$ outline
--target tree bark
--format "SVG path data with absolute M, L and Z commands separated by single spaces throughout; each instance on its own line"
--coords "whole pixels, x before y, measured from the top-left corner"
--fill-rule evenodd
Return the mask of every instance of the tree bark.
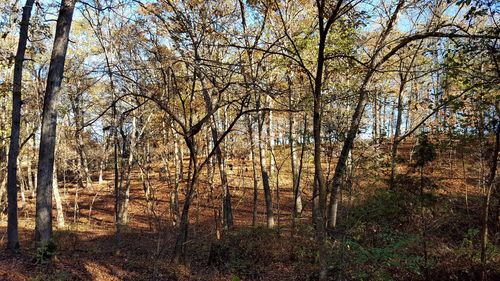
M 294 204 L 293 217 L 295 218 L 302 213 L 302 202 L 300 186 L 299 172 L 299 168 L 297 164 L 297 157 L 295 149 L 295 144 L 296 140 L 295 135 L 295 120 L 292 112 L 290 111 L 288 114 L 288 138 L 290 154 L 291 155 L 290 160 L 292 176 L 292 189 L 294 197 Z M 288 80 L 289 108 L 291 110 L 293 106 L 292 87 L 292 82 L 288 74 L 287 76 Z
M 57 119 L 57 112 L 56 107 L 58 95 L 61 89 L 61 83 L 62 81 L 72 19 L 76 0 L 62 0 L 56 27 L 56 31 L 49 69 L 43 109 L 40 142 L 37 187 L 35 240 L 38 246 L 42 246 L 49 242 L 52 238 L 52 218 L 51 214 L 52 204 L 52 194 L 54 155 L 56 135 Z
M 117 229 L 121 229 L 128 224 L 129 219 L 128 216 L 128 208 L 130 196 L 130 189 L 131 175 L 132 169 L 134 162 L 134 155 L 136 152 L 136 145 L 137 121 L 135 115 L 132 119 L 130 137 L 129 135 L 130 140 L 128 146 L 128 157 L 127 161 L 122 164 L 121 171 L 119 188 L 118 193 L 118 199 Z M 123 141 L 124 153 L 125 151 L 126 144 L 126 140 L 124 137 Z
M 498 160 L 498 156 L 500 149 L 500 120 L 497 119 L 497 122 L 495 138 L 495 145 L 491 161 L 490 172 L 489 176 L 487 181 L 486 190 L 483 203 L 482 226 L 481 235 L 481 253 L 480 257 L 481 261 L 481 280 L 484 281 L 486 280 L 486 265 L 487 259 L 486 254 L 488 242 L 488 228 L 489 212 L 491 197 L 491 195 L 495 188 L 495 182 Z
M 384 56 L 377 64 L 375 61 L 379 54 L 381 48 L 378 48 L 373 54 L 369 64 L 369 69 L 364 78 L 358 91 L 358 98 L 355 110 L 354 110 L 348 132 L 343 144 L 332 181 L 331 196 L 329 207 L 329 213 L 328 228 L 335 228 L 336 224 L 336 218 L 338 194 L 341 185 L 341 181 L 346 169 L 346 162 L 352 148 L 360 126 L 366 103 L 368 93 L 367 88 L 369 82 L 374 74 L 377 67 L 387 60 L 390 56 Z M 396 23 L 399 13 L 405 2 L 405 0 L 399 0 L 397 5 L 385 29 L 379 37 L 377 45 L 382 44 L 385 40 Z M 384 100 L 384 117 L 385 115 L 385 102 Z M 385 128 L 385 121 L 383 121 L 383 125 Z
M 57 227 L 60 228 L 64 228 L 65 224 L 64 214 L 62 202 L 58 186 L 57 171 L 57 165 L 58 164 L 54 163 L 53 182 L 53 194 L 56 205 L 57 214 L 56 219 L 57 217 Z
M 178 224 L 179 219 L 180 215 L 179 206 L 179 189 L 180 183 L 182 176 L 182 165 L 183 165 L 179 140 L 177 134 L 173 128 L 173 122 L 171 125 L 172 133 L 174 140 L 174 166 L 175 164 L 174 173 L 174 187 L 170 194 L 170 206 L 172 214 L 173 224 L 174 226 Z
M 184 203 L 180 220 L 178 233 L 175 245 L 173 261 L 176 263 L 186 263 L 187 246 L 187 242 L 189 229 L 189 211 L 193 197 L 195 193 L 196 188 L 198 181 L 199 174 L 197 160 L 197 153 L 196 148 L 193 137 L 185 137 L 186 143 L 189 149 L 191 162 L 193 166 L 192 173 L 190 173 L 189 185 L 186 191 L 186 195 Z
M 84 187 L 88 188 L 91 184 L 91 180 L 88 165 L 88 161 L 82 134 L 85 123 L 84 122 L 83 112 L 81 103 L 80 94 L 77 93 L 76 96 L 71 99 L 71 106 L 73 110 L 74 114 L 75 130 L 75 139 L 77 143 L 78 161 L 78 181 L 82 188 Z
M 257 225 L 258 209 L 258 185 L 257 164 L 257 160 L 255 150 L 255 142 L 252 125 L 252 119 L 251 115 L 248 115 L 247 118 L 248 135 L 250 142 L 250 155 L 252 163 L 253 188 L 253 202 L 252 223 L 253 228 Z
M 379 137 L 379 112 L 378 99 L 378 95 L 376 91 L 373 98 L 373 104 L 372 113 L 373 123 L 372 134 L 373 140 L 377 143 L 378 143 Z
M 259 113 L 258 123 L 258 140 L 259 160 L 260 166 L 263 185 L 264 195 L 266 206 L 267 228 L 273 228 L 275 223 L 274 222 L 274 218 L 272 200 L 272 196 L 270 186 L 270 182 L 268 168 L 266 164 L 266 153 L 265 144 L 266 142 L 263 135 L 264 134 L 265 112 Z
M 28 37 L 29 24 L 34 0 L 27 0 L 23 9 L 18 46 L 15 61 L 13 83 L 12 117 L 10 143 L 8 159 L 7 191 L 8 195 L 8 211 L 7 242 L 7 248 L 11 250 L 15 250 L 19 248 L 18 226 L 17 213 L 17 160 L 19 153 L 19 144 L 22 98 L 22 79 L 23 65 Z
M 314 208 L 317 208 L 316 213 L 313 209 L 313 213 L 317 215 L 315 219 L 316 227 L 316 237 L 319 250 L 319 261 L 320 265 L 319 280 L 326 280 L 327 277 L 326 250 L 325 240 L 326 242 L 325 222 L 326 218 L 325 214 L 326 208 L 326 186 L 321 162 L 322 156 L 321 146 L 322 144 L 321 134 L 322 118 L 322 97 L 323 75 L 324 69 L 326 40 L 329 30 L 324 28 L 323 21 L 324 4 L 322 8 L 318 7 L 320 15 L 319 48 L 318 46 L 316 75 L 314 80 L 313 103 L 313 128 L 314 150 L 314 182 L 317 189 L 317 198 L 313 198 Z
M 215 154 L 219 170 L 222 191 L 223 219 L 223 225 L 225 229 L 231 228 L 233 225 L 233 214 L 232 210 L 231 197 L 226 170 L 225 159 L 224 159 L 221 147 L 222 143 L 215 148 Z M 210 123 L 210 127 L 212 139 L 212 143 L 216 144 L 219 138 L 219 131 L 218 133 L 216 114 L 214 114 L 211 119 Z M 205 105 L 207 112 L 213 112 L 213 104 L 208 91 L 204 88 L 202 92 L 205 100 Z
M 104 171 L 106 168 L 108 161 L 108 155 L 109 141 L 109 137 L 105 135 L 107 134 L 104 132 L 103 131 L 103 136 L 105 143 L 104 148 L 103 146 L 101 158 L 99 164 L 99 176 L 98 183 L 101 184 L 104 182 L 104 178 L 103 177 Z
M 407 77 L 403 78 L 403 74 L 400 74 L 400 85 L 398 94 L 397 107 L 397 114 L 392 146 L 391 151 L 391 168 L 390 185 L 391 189 L 395 187 L 396 167 L 397 161 L 397 157 L 398 147 L 400 140 L 399 141 L 402 120 L 403 108 L 402 94 L 406 83 L 406 78 Z

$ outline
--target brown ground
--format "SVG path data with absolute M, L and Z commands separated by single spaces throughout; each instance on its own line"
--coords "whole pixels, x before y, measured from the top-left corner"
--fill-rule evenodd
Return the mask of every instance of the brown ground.
M 74 212 L 75 185 L 68 184 L 60 189 L 64 202 L 66 224 L 64 228 L 55 230 L 55 239 L 58 245 L 57 254 L 50 263 L 35 264 L 36 256 L 33 242 L 34 232 L 34 198 L 29 197 L 19 213 L 19 223 L 21 250 L 16 256 L 4 250 L 6 237 L 6 220 L 4 215 L 0 224 L 0 280 L 211 280 L 238 280 L 234 271 L 245 273 L 243 280 L 306 280 L 314 277 L 316 270 L 313 238 L 312 231 L 307 227 L 310 223 L 310 208 L 312 168 L 309 164 L 306 168 L 302 184 L 304 190 L 306 212 L 299 222 L 299 235 L 291 236 L 291 214 L 292 207 L 289 164 L 285 164 L 280 172 L 280 213 L 275 209 L 275 218 L 279 223 L 278 230 L 270 232 L 263 229 L 251 230 L 252 208 L 252 192 L 251 163 L 239 164 L 233 163 L 230 182 L 232 188 L 235 223 L 235 230 L 227 235 L 231 245 L 245 249 L 249 245 L 256 253 L 240 253 L 247 258 L 241 261 L 241 268 L 227 268 L 208 264 L 211 246 L 216 240 L 214 208 L 219 201 L 209 201 L 206 181 L 202 176 L 199 195 L 191 209 L 191 222 L 189 252 L 190 263 L 187 267 L 174 266 L 171 262 L 173 244 L 175 240 L 176 230 L 172 223 L 167 199 L 169 189 L 156 173 L 152 184 L 156 191 L 155 215 L 149 212 L 137 171 L 133 178 L 129 211 L 130 223 L 122 237 L 118 247 L 115 235 L 112 174 L 105 176 L 108 181 L 100 185 L 94 183 L 91 189 L 80 190 L 78 200 L 79 210 L 75 221 Z M 444 156 L 426 171 L 432 180 L 440 186 L 434 192 L 450 202 L 453 207 L 471 214 L 472 218 L 458 218 L 450 212 L 440 217 L 441 221 L 436 222 L 436 232 L 429 237 L 441 247 L 436 250 L 436 255 L 442 258 L 439 265 L 452 270 L 460 270 L 461 262 L 450 248 L 461 241 L 468 228 L 479 223 L 474 219 L 479 215 L 480 191 L 471 172 L 464 183 L 459 159 L 455 159 L 450 167 Z M 351 194 L 343 194 L 344 205 L 357 205 L 364 195 L 383 185 L 387 168 L 376 170 L 366 168 L 359 170 Z M 259 196 L 259 226 L 266 224 L 262 190 Z M 460 224 L 453 223 L 457 218 L 467 222 Z M 300 243 L 302 249 L 298 257 L 297 247 Z M 403 147 L 402 156 L 410 148 Z M 276 203 L 276 189 L 272 196 Z M 93 199 L 92 212 L 88 212 Z M 465 206 L 465 191 L 468 199 Z

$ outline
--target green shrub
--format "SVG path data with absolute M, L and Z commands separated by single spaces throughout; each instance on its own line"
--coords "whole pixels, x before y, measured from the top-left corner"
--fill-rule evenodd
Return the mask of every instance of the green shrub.
M 41 264 L 46 262 L 47 261 L 56 254 L 57 247 L 56 243 L 53 240 L 49 240 L 48 242 L 43 244 L 36 249 L 35 257 L 35 261 L 37 264 Z
M 400 228 L 407 224 L 416 211 L 415 207 L 419 197 L 415 194 L 398 190 L 388 190 L 382 189 L 377 191 L 360 205 L 353 208 L 350 213 L 349 219 L 345 220 L 341 226 L 345 231 L 344 239 L 330 241 L 332 272 L 340 272 L 349 280 L 403 280 L 410 276 L 421 276 L 420 266 L 422 259 L 417 250 L 419 243 L 419 234 L 412 234 Z

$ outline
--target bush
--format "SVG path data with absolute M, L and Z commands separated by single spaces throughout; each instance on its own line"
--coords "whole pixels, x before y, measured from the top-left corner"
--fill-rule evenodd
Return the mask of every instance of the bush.
M 36 249 L 35 258 L 35 262 L 36 264 L 40 264 L 44 263 L 49 260 L 49 259 L 55 255 L 57 249 L 57 245 L 56 244 L 53 240 L 49 240 L 48 242 L 43 244 L 39 247 Z
M 401 229 L 403 225 L 407 225 L 414 213 L 414 208 L 418 199 L 417 195 L 407 192 L 381 189 L 377 191 L 360 205 L 352 209 L 349 218 L 342 226 L 345 230 L 344 238 L 336 242 L 330 241 L 332 272 L 340 272 L 349 280 L 404 280 L 411 276 L 421 276 L 420 267 L 422 260 L 417 250 L 419 243 L 419 234 L 410 234 L 408 230 Z
M 281 250 L 279 249 L 280 245 L 276 241 L 280 234 L 276 230 L 264 228 L 250 228 L 246 229 L 235 230 L 227 233 L 222 239 L 211 244 L 208 264 L 219 270 L 232 272 L 244 278 L 255 278 L 265 271 L 266 267 L 275 261 L 280 259 Z

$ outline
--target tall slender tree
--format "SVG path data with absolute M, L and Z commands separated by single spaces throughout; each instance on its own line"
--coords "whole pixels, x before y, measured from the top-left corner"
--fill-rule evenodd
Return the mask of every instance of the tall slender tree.
M 35 240 L 38 246 L 46 245 L 52 238 L 52 199 L 53 177 L 54 156 L 56 140 L 57 116 L 56 103 L 61 90 L 61 84 L 63 77 L 65 60 L 69 41 L 69 36 L 76 0 L 62 0 L 57 21 L 54 41 L 50 63 L 44 100 L 40 141 L 38 172 L 37 182 L 36 217 Z
M 7 248 L 11 250 L 19 249 L 18 227 L 17 208 L 17 160 L 19 153 L 20 124 L 21 120 L 22 92 L 22 86 L 23 66 L 28 38 L 29 24 L 34 0 L 27 0 L 23 9 L 17 53 L 16 52 L 13 83 L 12 112 L 12 117 L 10 143 L 8 161 L 7 190 L 8 188 L 8 235 Z

